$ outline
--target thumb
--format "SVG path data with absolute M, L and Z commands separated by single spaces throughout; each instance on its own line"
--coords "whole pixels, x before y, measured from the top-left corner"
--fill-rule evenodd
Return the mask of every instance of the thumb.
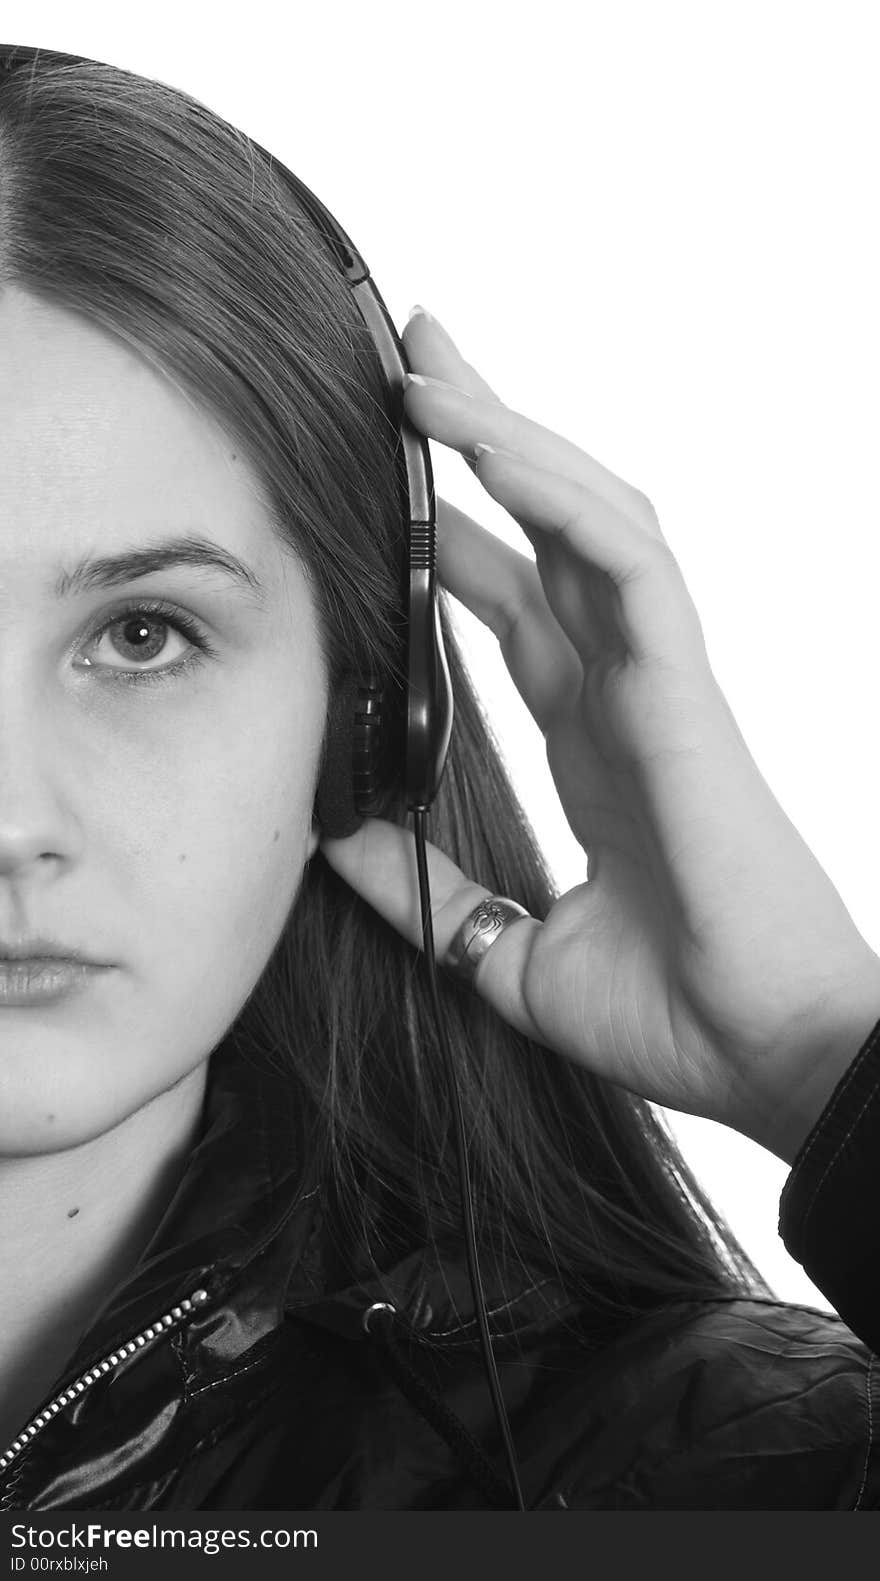
M 368 818 L 354 834 L 343 839 L 321 838 L 319 850 L 333 870 L 416 949 L 423 949 L 421 914 L 414 831 L 378 818 Z M 483 958 L 473 980 L 474 989 L 511 1025 L 532 1039 L 540 1035 L 523 999 L 522 986 L 527 962 L 541 923 L 533 917 L 506 926 Z M 478 904 L 493 893 L 467 877 L 458 866 L 435 845 L 425 842 L 436 963 L 442 968 L 458 928 Z

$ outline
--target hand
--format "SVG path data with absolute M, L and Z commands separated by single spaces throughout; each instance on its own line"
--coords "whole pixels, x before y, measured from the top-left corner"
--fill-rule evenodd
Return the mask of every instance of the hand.
M 513 680 L 545 738 L 548 762 L 568 822 L 590 859 L 589 880 L 561 895 L 543 921 L 523 920 L 505 930 L 481 963 L 473 986 L 507 1021 L 551 1050 L 652 1101 L 734 1126 L 789 1161 L 880 1013 L 880 961 L 857 930 L 835 888 L 774 798 L 754 762 L 710 667 L 699 618 L 649 499 L 576 446 L 502 403 L 433 318 L 417 312 L 403 333 L 411 369 L 430 382 L 409 384 L 404 403 L 413 426 L 473 462 L 475 444 L 488 443 L 474 466 L 481 485 L 515 519 L 535 551 L 534 563 L 445 501 L 438 500 L 438 574 L 444 586 L 494 632 Z M 320 843 L 328 863 L 414 945 L 422 944 L 412 829 L 369 819 L 353 837 Z M 429 870 L 436 957 L 441 963 L 458 926 L 486 892 L 429 843 Z

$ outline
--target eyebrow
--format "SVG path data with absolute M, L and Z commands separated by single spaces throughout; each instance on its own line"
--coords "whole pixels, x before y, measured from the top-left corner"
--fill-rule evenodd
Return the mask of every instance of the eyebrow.
M 262 608 L 265 604 L 266 590 L 253 571 L 233 554 L 212 541 L 198 536 L 185 536 L 160 540 L 110 556 L 83 558 L 71 570 L 63 569 L 55 584 L 55 596 L 60 599 L 79 593 L 114 587 L 178 565 L 219 570 L 250 589 L 254 595 L 253 602 Z

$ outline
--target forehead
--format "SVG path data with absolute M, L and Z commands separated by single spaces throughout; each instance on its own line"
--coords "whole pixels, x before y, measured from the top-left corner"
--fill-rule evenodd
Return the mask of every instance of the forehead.
M 96 546 L 102 554 L 178 529 L 203 530 L 270 577 L 281 554 L 255 474 L 221 426 L 136 349 L 78 314 L 11 289 L 0 293 L 0 553 L 6 553 L 11 540 L 37 550 L 64 549 L 65 562 Z

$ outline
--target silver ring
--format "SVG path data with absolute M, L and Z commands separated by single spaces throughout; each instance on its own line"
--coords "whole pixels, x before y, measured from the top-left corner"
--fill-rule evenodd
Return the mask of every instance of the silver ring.
M 515 901 L 503 896 L 491 895 L 485 897 L 466 917 L 456 932 L 446 953 L 443 966 L 457 979 L 472 987 L 479 964 L 506 927 L 531 914 Z

